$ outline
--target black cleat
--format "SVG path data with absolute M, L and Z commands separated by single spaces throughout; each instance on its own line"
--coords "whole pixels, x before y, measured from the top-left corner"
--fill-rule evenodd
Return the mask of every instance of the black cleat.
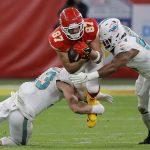
M 144 140 L 144 141 L 137 143 L 140 144 L 150 144 L 150 136 L 149 136 L 145 139 Z

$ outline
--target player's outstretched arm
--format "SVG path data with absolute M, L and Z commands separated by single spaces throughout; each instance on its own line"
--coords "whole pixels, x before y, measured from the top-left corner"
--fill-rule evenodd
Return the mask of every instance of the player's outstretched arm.
M 78 98 L 75 93 L 75 89 L 71 86 L 61 81 L 58 81 L 57 83 L 57 87 L 63 92 L 64 96 L 64 97 L 67 101 L 68 104 L 70 108 L 74 113 L 83 114 L 92 114 L 90 113 L 98 114 L 102 114 L 104 112 L 104 108 L 103 105 L 99 104 L 95 105 L 92 106 L 87 104 L 88 103 L 83 103 L 78 100 Z
M 89 73 L 84 73 L 82 72 L 76 75 L 70 75 L 70 80 L 75 84 L 79 84 L 93 79 L 106 77 L 117 71 L 118 69 L 124 66 L 126 66 L 127 63 L 134 57 L 138 54 L 138 51 L 133 49 L 127 52 L 122 52 L 115 56 L 111 62 L 105 65 L 97 71 Z

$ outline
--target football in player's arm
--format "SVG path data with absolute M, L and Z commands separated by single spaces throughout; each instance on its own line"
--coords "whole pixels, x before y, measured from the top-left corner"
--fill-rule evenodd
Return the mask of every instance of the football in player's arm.
M 148 136 L 145 138 L 146 139 L 138 144 L 150 144 L 150 107 L 149 102 L 150 104 L 150 95 L 149 97 L 150 89 L 150 45 L 149 45 L 141 38 L 127 26 L 123 26 L 119 20 L 115 18 L 109 18 L 111 19 L 106 19 L 101 22 L 99 26 L 100 32 L 100 42 L 103 46 L 104 49 L 112 53 L 114 56 L 113 60 L 109 63 L 105 65 L 97 71 L 96 72 L 88 73 L 80 73 L 77 75 L 73 75 L 70 77 L 72 81 L 76 84 L 97 78 L 102 78 L 110 75 L 116 71 L 123 66 L 127 66 L 133 69 L 139 73 L 139 76 L 137 80 L 135 85 L 136 89 L 136 93 L 138 97 L 138 109 L 142 117 L 142 119 L 146 126 L 148 131 Z

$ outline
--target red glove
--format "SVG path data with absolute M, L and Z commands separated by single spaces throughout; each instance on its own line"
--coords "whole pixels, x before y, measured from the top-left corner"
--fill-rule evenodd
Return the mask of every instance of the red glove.
M 76 51 L 82 58 L 86 58 L 89 57 L 90 52 L 91 54 L 92 49 L 84 42 L 79 41 L 76 43 L 75 44 L 73 47 L 74 51 Z

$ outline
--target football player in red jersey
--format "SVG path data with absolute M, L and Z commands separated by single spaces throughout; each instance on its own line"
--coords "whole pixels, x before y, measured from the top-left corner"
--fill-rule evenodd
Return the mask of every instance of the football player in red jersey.
M 68 72 L 72 74 L 81 72 L 90 72 L 95 71 L 103 66 L 103 54 L 101 50 L 100 51 L 99 36 L 98 37 L 99 33 L 98 25 L 95 19 L 91 18 L 83 18 L 81 14 L 77 9 L 73 7 L 70 7 L 65 9 L 60 13 L 60 26 L 55 29 L 49 36 L 49 39 L 50 45 L 56 52 L 61 61 L 62 65 L 65 67 Z M 95 99 L 96 95 L 98 94 L 100 89 L 99 84 L 99 79 L 94 79 L 96 80 L 89 81 L 86 83 L 86 87 L 88 95 L 91 99 Z M 71 48 L 72 49 L 79 53 L 81 57 L 79 60 L 72 63 L 69 61 L 68 52 Z

